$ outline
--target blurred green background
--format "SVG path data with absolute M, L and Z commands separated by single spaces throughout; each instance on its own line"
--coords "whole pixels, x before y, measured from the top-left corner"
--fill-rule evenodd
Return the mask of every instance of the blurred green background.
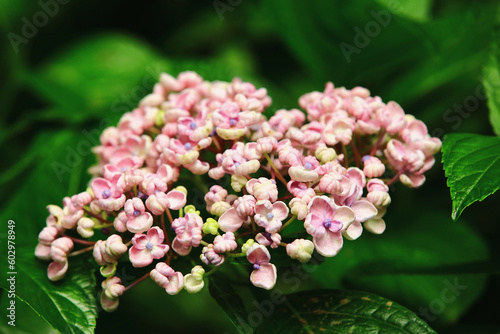
M 0 72 L 0 143 L 2 152 L 0 182 L 0 214 L 3 227 L 10 218 L 16 221 L 18 257 L 31 258 L 39 230 L 45 225 L 47 203 L 60 204 L 63 196 L 83 191 L 89 179 L 86 169 L 95 162 L 90 151 L 104 128 L 117 122 L 122 113 L 132 109 L 151 89 L 161 71 L 175 75 L 184 70 L 196 70 L 207 80 L 231 80 L 235 75 L 267 89 L 273 100 L 268 115 L 278 109 L 298 107 L 298 96 L 313 90 L 322 90 L 327 81 L 349 88 L 362 85 L 386 101 L 395 100 L 409 113 L 426 122 L 432 135 L 442 137 L 445 133 L 468 132 L 492 135 L 481 77 L 497 27 L 498 1 L 419 0 L 287 1 L 283 0 L 153 1 L 139 5 L 134 1 L 52 1 L 0 0 L 1 55 Z M 499 317 L 500 283 L 498 272 L 500 255 L 498 205 L 500 197 L 496 194 L 466 210 L 457 223 L 450 220 L 451 202 L 439 156 L 423 187 L 414 191 L 398 185 L 391 190 L 393 201 L 386 216 L 387 232 L 381 236 L 364 235 L 356 242 L 346 242 L 345 248 L 337 257 L 329 259 L 300 282 L 299 290 L 314 288 L 350 288 L 372 292 L 396 301 L 418 313 L 420 309 L 444 305 L 425 320 L 440 333 L 496 333 L 500 331 Z M 236 333 L 230 322 L 206 290 L 198 295 L 169 296 L 148 280 L 121 298 L 119 311 L 111 314 L 99 312 L 96 333 L 133 332 Z M 51 329 L 26 306 L 18 302 L 18 325 L 14 331 L 2 321 L 0 331 L 4 333 L 50 333 Z M 452 302 L 442 302 L 442 291 L 454 280 L 465 286 Z M 279 282 L 278 286 L 286 292 L 294 282 Z M 421 268 L 444 268 L 442 272 L 425 271 Z M 3 249 L 7 227 L 0 234 Z M 1 310 L 8 302 L 3 292 Z

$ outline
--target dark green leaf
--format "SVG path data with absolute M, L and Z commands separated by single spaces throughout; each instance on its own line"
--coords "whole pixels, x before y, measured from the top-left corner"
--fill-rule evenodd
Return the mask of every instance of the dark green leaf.
M 460 286 L 467 285 L 466 289 L 460 289 L 453 303 L 445 303 L 446 306 L 437 317 L 432 316 L 429 320 L 438 321 L 442 326 L 456 321 L 474 302 L 482 292 L 485 282 L 486 267 L 476 270 L 459 268 L 472 262 L 488 261 L 488 250 L 482 241 L 467 224 L 453 224 L 446 212 L 434 211 L 422 214 L 415 214 L 398 217 L 391 216 L 386 219 L 388 226 L 383 235 L 377 236 L 366 232 L 356 241 L 345 241 L 342 251 L 336 256 L 328 259 L 321 266 L 308 266 L 308 272 L 313 270 L 312 277 L 325 288 L 344 287 L 369 291 L 379 294 L 403 304 L 416 312 L 422 307 L 428 308 L 432 301 L 441 299 L 442 290 L 457 279 Z M 430 268 L 443 268 L 440 272 Z M 467 240 L 466 244 L 456 240 Z
M 489 116 L 494 132 L 498 135 L 500 135 L 500 47 L 498 44 L 498 37 L 494 41 L 493 49 L 488 63 L 485 67 L 483 73 L 484 77 L 483 82 L 488 98 Z M 500 34 L 496 35 L 500 36 Z
M 22 255 L 17 255 L 16 262 L 16 295 L 28 304 L 55 329 L 65 334 L 82 333 L 93 333 L 96 325 L 97 310 L 94 272 L 89 261 L 73 258 L 69 259 L 70 268 L 63 282 L 53 283 L 47 277 L 46 271 L 48 263 L 38 262 L 34 257 L 32 250 Z M 5 282 L 7 277 L 2 273 L 1 285 L 5 290 L 9 289 Z
M 471 134 L 450 134 L 445 137 L 443 145 L 443 161 L 447 183 L 450 188 L 451 196 L 453 202 L 452 217 L 455 221 L 465 208 L 475 202 L 483 200 L 500 188 L 500 138 Z
M 344 290 L 315 290 L 301 292 L 286 296 L 288 301 L 278 307 L 271 316 L 266 318 L 262 326 L 258 327 L 256 333 L 310 333 L 416 333 L 420 334 L 429 333 L 436 333 L 422 320 L 409 310 L 394 302 L 379 296 L 364 292 Z
M 226 280 L 216 276 L 212 276 L 210 279 L 210 283 L 209 288 L 211 296 L 216 300 L 219 305 L 224 311 L 234 325 L 240 332 L 245 334 L 253 332 L 252 328 L 246 323 L 247 316 L 243 302 L 231 285 Z

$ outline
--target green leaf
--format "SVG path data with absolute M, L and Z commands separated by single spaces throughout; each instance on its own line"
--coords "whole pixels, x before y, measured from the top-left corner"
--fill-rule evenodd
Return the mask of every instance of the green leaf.
M 246 323 L 247 316 L 243 302 L 231 285 L 225 279 L 215 276 L 211 276 L 209 282 L 210 282 L 209 287 L 210 294 L 224 311 L 234 325 L 241 333 L 248 334 L 253 333 L 253 330 Z
M 94 271 L 89 261 L 70 257 L 69 262 L 70 268 L 63 281 L 56 283 L 51 282 L 47 277 L 46 271 L 48 263 L 42 263 L 36 260 L 33 255 L 27 256 L 34 253 L 32 249 L 24 254 L 16 256 L 16 273 L 15 277 L 16 285 L 15 292 L 18 298 L 30 305 L 36 313 L 46 320 L 54 329 L 66 334 L 93 333 L 96 325 L 97 310 Z M 3 272 L 0 284 L 6 291 L 10 288 L 5 283 L 9 275 L 5 277 Z
M 410 18 L 410 19 L 421 22 L 429 20 L 430 11 L 432 7 L 433 1 L 431 0 L 414 1 L 410 0 L 402 0 L 398 1 L 388 0 L 376 0 L 385 6 L 399 15 Z
M 443 161 L 447 183 L 450 188 L 451 196 L 453 202 L 452 217 L 455 221 L 465 208 L 475 202 L 483 200 L 500 188 L 500 138 L 471 134 L 451 134 L 445 136 L 443 144 Z
M 434 313 L 429 319 L 441 325 L 453 323 L 472 305 L 482 292 L 486 281 L 485 268 L 465 268 L 473 262 L 489 261 L 488 250 L 483 242 L 467 224 L 452 224 L 447 213 L 429 209 L 421 213 L 413 213 L 408 216 L 408 211 L 396 217 L 389 212 L 386 218 L 387 230 L 380 236 L 366 232 L 356 241 L 345 241 L 342 251 L 334 258 L 327 258 L 322 265 L 305 267 L 304 272 L 312 272 L 312 276 L 323 288 L 346 288 L 364 290 L 379 294 L 405 305 L 422 316 L 420 312 L 421 308 L 429 308 L 430 303 L 435 300 L 441 300 L 442 291 L 457 278 L 459 286 L 466 285 L 466 289 L 459 290 L 453 303 L 445 303 L 445 307 L 437 317 Z M 468 240 L 465 244 L 457 240 Z M 434 268 L 443 268 L 440 272 Z
M 51 110 L 57 112 L 56 116 L 65 120 L 78 121 L 92 117 L 102 116 L 102 111 L 113 111 L 118 116 L 127 111 L 132 110 L 140 99 L 150 93 L 161 72 L 170 70 L 170 66 L 158 53 L 142 42 L 134 38 L 118 34 L 104 34 L 81 41 L 51 58 L 36 74 L 25 72 L 23 77 L 26 83 L 40 95 L 60 108 Z
M 484 67 L 483 74 L 484 77 L 482 81 L 488 98 L 489 118 L 494 131 L 498 135 L 500 135 L 500 48 L 498 44 L 498 39 L 496 39 L 493 47 L 493 51 L 490 57 L 488 64 Z
M 7 291 L 0 289 L 1 298 L 0 305 L 1 309 L 5 310 L 10 307 L 12 299 L 15 301 L 15 326 L 7 324 L 12 320 L 9 318 L 5 321 L 0 322 L 0 332 L 4 334 L 29 334 L 33 333 L 33 329 L 36 328 L 36 334 L 57 334 L 57 331 L 55 330 L 26 303 L 17 297 L 13 297 L 8 295 Z M 10 312 L 8 310 L 7 316 Z
M 315 290 L 311 291 L 305 291 L 286 296 L 287 301 L 276 308 L 272 316 L 266 318 L 263 324 L 257 328 L 256 333 L 346 333 L 436 333 L 422 320 L 409 310 L 398 304 L 385 298 L 366 292 L 343 290 Z

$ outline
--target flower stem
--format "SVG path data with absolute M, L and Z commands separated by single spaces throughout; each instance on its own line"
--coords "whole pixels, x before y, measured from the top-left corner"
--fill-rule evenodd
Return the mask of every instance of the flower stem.
M 382 129 L 382 130 L 377 141 L 371 151 L 370 150 L 370 155 L 373 156 L 375 155 L 377 150 L 378 150 L 379 146 L 384 138 L 386 133 L 385 129 Z
M 150 275 L 150 272 L 147 272 L 147 273 L 134 282 L 129 285 L 125 288 L 125 291 L 127 291 L 144 280 Z
M 68 257 L 76 256 L 92 250 L 93 250 L 94 246 L 89 246 L 91 247 L 84 248 L 82 249 L 68 254 Z
M 400 172 L 399 172 L 385 184 L 388 186 L 389 186 L 394 183 L 394 182 L 398 180 L 402 173 Z
M 98 220 L 104 224 L 108 225 L 112 225 L 113 223 L 105 219 L 100 216 L 93 213 L 84 208 L 83 207 L 84 212 L 88 215 Z
M 281 227 L 280 232 L 280 233 L 295 220 L 297 216 L 295 215 L 294 215 Z
M 63 236 L 68 238 L 72 240 L 73 242 L 84 245 L 92 245 L 92 246 L 97 242 L 92 241 L 88 241 L 80 239 L 64 234 Z
M 361 165 L 361 159 L 358 151 L 354 142 L 354 138 L 353 138 L 350 144 L 353 151 L 355 157 L 356 165 L 359 169 Z
M 281 173 L 274 164 L 272 160 L 267 153 L 264 155 L 266 159 L 269 163 L 272 168 L 275 172 L 276 177 L 286 186 L 287 186 L 287 182 L 286 181 Z

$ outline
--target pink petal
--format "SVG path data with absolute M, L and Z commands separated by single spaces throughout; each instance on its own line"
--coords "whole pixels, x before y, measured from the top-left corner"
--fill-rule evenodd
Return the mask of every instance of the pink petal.
M 133 233 L 141 233 L 147 230 L 151 227 L 153 223 L 153 219 L 150 213 L 148 212 L 147 212 L 143 214 L 128 221 L 126 225 L 128 230 Z
M 174 295 L 178 293 L 184 286 L 184 279 L 183 275 L 179 272 L 178 272 L 173 276 L 171 277 L 168 284 L 165 289 L 166 289 L 166 292 L 170 295 Z
M 105 190 L 110 190 L 111 188 L 111 182 L 105 179 L 101 178 L 97 178 L 92 181 L 91 186 L 93 192 L 95 197 L 99 199 L 103 199 L 102 194 Z
M 63 262 L 59 262 L 53 261 L 53 262 L 49 264 L 47 274 L 48 272 L 48 278 L 52 281 L 56 281 L 62 279 L 65 275 L 66 272 L 68 268 L 68 263 L 67 261 Z
M 186 196 L 183 192 L 175 190 L 174 190 L 169 192 L 166 196 L 170 204 L 170 209 L 177 210 L 178 210 L 183 207 L 186 203 Z
M 261 215 L 265 216 L 273 210 L 273 204 L 268 200 L 264 200 L 262 201 L 258 201 L 255 206 L 255 213 Z
M 334 212 L 334 208 L 336 208 L 336 206 L 332 199 L 328 197 L 324 196 L 317 196 L 319 197 L 314 197 L 310 204 L 309 209 L 310 207 L 309 212 L 316 215 L 320 217 L 332 217 Z
M 269 251 L 264 246 L 256 244 L 254 244 L 248 249 L 247 254 L 247 258 L 249 262 L 254 264 L 263 265 L 269 263 L 269 262 L 271 258 Z
M 343 245 L 343 240 L 341 232 L 336 232 L 336 233 L 326 230 L 326 232 L 321 236 L 316 237 L 316 236 L 313 237 L 313 241 L 316 249 L 318 253 L 326 257 L 330 257 L 334 256 L 339 252 Z
M 363 228 L 360 222 L 356 220 L 350 225 L 349 225 L 347 229 L 342 233 L 345 238 L 349 240 L 354 240 L 360 237 L 363 231 Z
M 152 248 L 151 252 L 151 256 L 155 259 L 160 259 L 165 256 L 169 249 L 169 247 L 170 246 L 161 244 L 162 245 L 156 245 Z
M 374 217 L 378 212 L 378 211 L 373 204 L 366 200 L 358 200 L 351 205 L 351 208 L 354 212 L 356 221 L 361 222 L 363 222 L 369 219 Z
M 372 233 L 376 234 L 380 234 L 384 232 L 386 227 L 385 221 L 382 219 L 378 218 L 374 218 L 369 220 L 363 224 L 365 229 Z
M 350 208 L 346 206 L 341 206 L 336 209 L 331 219 L 334 220 L 342 222 L 344 228 L 346 227 L 355 220 L 355 215 L 354 211 Z
M 273 204 L 273 208 L 272 212 L 274 215 L 274 219 L 281 221 L 287 217 L 289 212 L 289 210 L 285 203 L 278 201 Z
M 148 244 L 148 237 L 147 239 L 146 235 L 140 234 L 136 234 L 132 239 L 133 248 L 134 247 L 138 249 L 145 249 L 147 242 Z
M 129 258 L 131 262 L 134 267 L 144 267 L 152 263 L 153 259 L 152 255 L 150 250 L 144 249 L 142 250 L 135 247 L 131 247 L 129 251 Z
M 156 226 L 152 228 L 147 232 L 147 239 L 154 245 L 158 245 L 162 243 L 164 239 L 164 234 L 162 230 L 158 227 Z
M 277 272 L 276 267 L 272 264 L 260 265 L 259 269 L 255 270 L 251 273 L 250 280 L 256 287 L 265 288 L 263 289 L 269 290 L 273 288 L 276 283 L 277 276 Z
M 220 229 L 225 232 L 235 232 L 241 227 L 244 222 L 244 220 L 239 217 L 235 208 L 232 208 L 227 211 L 220 217 L 218 221 Z
M 181 243 L 178 239 L 179 238 L 175 237 L 172 243 L 172 249 L 178 254 L 182 256 L 185 256 L 189 254 L 192 248 L 191 246 L 186 246 Z

